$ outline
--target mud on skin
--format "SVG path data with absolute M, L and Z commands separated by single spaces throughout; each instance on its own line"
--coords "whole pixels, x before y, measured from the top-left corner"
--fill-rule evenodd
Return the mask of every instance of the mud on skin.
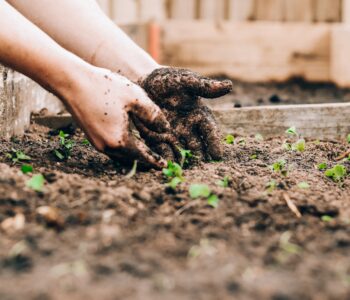
M 209 108 L 202 103 L 200 97 L 209 98 L 216 98 L 228 94 L 232 89 L 232 82 L 229 80 L 220 81 L 209 79 L 189 70 L 176 68 L 161 68 L 154 71 L 140 83 L 150 97 L 157 105 L 161 107 L 172 127 L 172 132 L 164 135 L 154 134 L 136 120 L 136 125 L 139 130 L 141 135 L 155 152 L 168 159 L 172 160 L 178 158 L 178 147 L 190 150 L 199 160 L 206 159 L 218 160 L 222 158 L 223 151 L 220 141 L 220 133 L 212 113 Z

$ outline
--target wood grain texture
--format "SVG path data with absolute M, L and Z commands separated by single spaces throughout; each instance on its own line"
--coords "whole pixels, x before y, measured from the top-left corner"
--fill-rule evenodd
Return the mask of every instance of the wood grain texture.
M 341 0 L 314 0 L 315 2 L 315 20 L 318 22 L 340 22 L 341 18 Z
M 225 19 L 227 15 L 227 11 L 225 10 L 226 6 L 226 1 L 224 0 L 214 0 L 216 1 L 210 0 L 200 0 L 198 8 L 199 12 L 198 11 L 199 19 L 206 20 L 221 20 Z
M 296 21 L 301 22 L 299 21 L 306 22 L 312 22 L 315 18 L 315 4 L 314 0 L 285 0 L 285 20 L 287 21 L 294 22 Z
M 256 20 L 273 21 L 284 21 L 285 19 L 285 1 L 283 0 L 255 0 L 255 18 Z
M 181 0 L 169 0 L 170 17 L 171 19 L 190 20 L 194 20 L 196 17 L 196 0 L 185 0 L 187 1 Z
M 255 0 L 228 0 L 228 19 L 234 21 L 244 21 L 253 20 L 254 18 L 255 4 Z

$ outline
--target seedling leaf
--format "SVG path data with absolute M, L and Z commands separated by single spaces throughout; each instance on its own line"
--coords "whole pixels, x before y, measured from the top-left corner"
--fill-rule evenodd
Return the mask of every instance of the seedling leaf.
M 129 179 L 136 175 L 138 162 L 136 159 L 133 164 L 132 169 L 130 171 L 125 177 L 128 179 Z
M 171 161 L 168 161 L 168 167 L 163 169 L 162 171 L 165 176 L 169 178 L 172 178 L 177 177 L 182 178 L 183 171 L 181 166 L 178 164 Z
M 25 174 L 33 172 L 33 167 L 31 165 L 27 165 L 25 164 L 21 166 L 21 170 L 23 174 Z
M 189 150 L 187 150 L 179 148 L 180 153 L 181 157 L 181 159 L 180 164 L 182 168 L 183 166 L 188 164 L 190 159 L 194 156 L 193 155 L 191 151 Z
M 325 176 L 331 178 L 333 181 L 338 182 L 342 180 L 347 174 L 347 172 L 345 166 L 341 165 L 337 165 L 332 168 L 325 171 Z
M 330 221 L 334 220 L 334 218 L 330 216 L 326 215 L 325 215 L 321 217 L 321 220 L 324 222 L 332 222 Z
M 304 139 L 301 139 L 299 140 L 295 143 L 292 145 L 292 150 L 302 152 L 304 152 L 306 147 L 306 143 Z
M 233 144 L 235 140 L 235 137 L 232 135 L 230 134 L 226 136 L 225 139 L 226 144 Z
M 182 179 L 178 177 L 174 177 L 167 185 L 173 189 L 174 190 L 176 189 L 179 184 L 183 182 L 183 179 Z
M 26 184 L 27 186 L 35 191 L 41 192 L 43 188 L 45 180 L 43 175 L 41 174 L 36 174 L 38 175 L 34 175 L 31 179 L 28 180 Z
M 217 195 L 213 194 L 209 196 L 207 200 L 207 203 L 211 206 L 215 208 L 217 208 L 219 203 L 219 199 Z
M 309 189 L 310 187 L 310 185 L 306 182 L 302 182 L 298 183 L 298 188 L 303 189 Z
M 226 188 L 229 186 L 230 177 L 228 176 L 226 176 L 222 179 L 224 180 L 221 180 L 217 181 L 217 185 L 221 187 Z
M 287 134 L 292 135 L 297 135 L 297 131 L 295 126 L 288 128 L 286 131 Z
M 347 137 L 347 142 L 350 143 L 350 134 L 348 134 Z
M 189 193 L 191 198 L 194 199 L 202 197 L 207 198 L 211 195 L 211 191 L 208 185 L 202 184 L 192 184 L 189 189 Z
M 318 170 L 326 170 L 327 168 L 327 163 L 321 163 L 317 166 Z
M 269 181 L 266 185 L 266 189 L 268 193 L 272 193 L 277 187 L 277 184 L 275 180 L 273 180 Z

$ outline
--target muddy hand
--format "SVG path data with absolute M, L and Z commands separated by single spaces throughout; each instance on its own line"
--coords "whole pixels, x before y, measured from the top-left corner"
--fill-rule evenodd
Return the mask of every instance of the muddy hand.
M 213 80 L 202 76 L 189 70 L 176 68 L 161 68 L 155 70 L 146 78 L 141 81 L 140 84 L 148 94 L 153 101 L 160 106 L 171 124 L 173 135 L 175 139 L 182 147 L 192 151 L 197 156 L 201 159 L 204 158 L 217 160 L 222 158 L 223 151 L 220 139 L 220 134 L 214 118 L 209 108 L 202 104 L 200 97 L 207 98 L 216 98 L 224 95 L 228 93 L 232 90 L 232 82 L 228 80 L 223 81 Z M 158 141 L 150 146 L 156 151 L 164 151 L 159 153 L 163 154 L 168 158 L 171 151 L 176 154 L 176 152 L 173 140 L 169 143 L 169 135 L 161 143 Z M 146 140 L 148 139 L 148 133 L 140 129 L 140 131 Z M 151 140 L 155 140 L 154 136 Z

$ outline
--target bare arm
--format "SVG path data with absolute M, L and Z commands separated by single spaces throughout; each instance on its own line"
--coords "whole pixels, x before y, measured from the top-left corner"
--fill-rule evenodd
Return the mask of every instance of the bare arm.
M 29 0 L 9 0 L 7 1 L 54 39 L 67 50 L 71 51 L 88 62 L 96 66 L 106 68 L 116 72 L 120 70 L 122 74 L 131 80 L 136 81 L 141 77 L 148 75 L 159 66 L 145 51 L 138 46 L 119 28 L 102 12 L 95 0 Z

